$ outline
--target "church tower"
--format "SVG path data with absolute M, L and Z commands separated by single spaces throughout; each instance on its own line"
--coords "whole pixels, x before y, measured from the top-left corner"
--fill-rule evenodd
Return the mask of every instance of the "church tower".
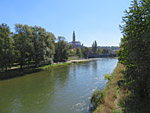
M 76 46 L 76 42 L 75 37 L 75 31 L 73 31 L 73 42 L 72 40 L 73 48 L 77 47 Z
M 75 42 L 75 31 L 73 31 L 73 42 Z

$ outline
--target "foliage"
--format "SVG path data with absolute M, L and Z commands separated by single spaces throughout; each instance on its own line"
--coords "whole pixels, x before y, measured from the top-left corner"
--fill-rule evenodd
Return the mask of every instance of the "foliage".
M 55 37 L 52 33 L 46 32 L 47 31 L 43 28 L 35 26 L 33 27 L 27 25 L 17 24 L 15 26 L 15 32 L 14 34 L 10 32 L 9 27 L 5 24 L 1 24 L 0 27 L 0 67 L 3 72 L 4 68 L 5 68 L 6 72 L 8 67 L 10 68 L 15 66 L 19 64 L 21 69 L 30 65 L 31 66 L 35 66 L 33 65 L 39 66 L 42 64 L 50 64 L 53 62 L 55 50 L 54 41 Z
M 83 47 L 82 49 L 81 47 L 81 51 L 82 53 L 84 58 L 88 58 L 89 54 L 89 48 L 87 47 Z
M 105 80 L 111 80 L 111 75 L 109 74 L 105 74 Z
M 34 60 L 36 63 L 37 64 L 41 63 L 42 61 L 46 64 L 52 64 L 53 62 L 55 52 L 55 48 L 54 41 L 55 37 L 52 33 L 46 32 L 46 30 L 40 27 L 35 27 L 37 26 L 33 27 L 32 26 L 33 31 L 33 35 L 34 49 Z
M 24 66 L 26 63 L 31 61 L 31 58 L 33 50 L 32 35 L 32 29 L 27 25 L 17 24 L 15 25 L 16 33 L 18 33 L 14 35 L 15 46 L 17 61 L 20 65 L 21 69 L 23 65 Z
M 54 53 L 55 52 L 54 47 L 54 40 L 55 38 L 53 34 L 48 32 L 46 32 L 46 30 L 40 27 L 31 27 L 27 25 L 16 24 L 16 33 L 18 33 L 14 35 L 15 45 L 16 49 L 15 47 L 17 57 L 17 61 L 20 65 L 21 68 L 28 63 L 29 65 L 31 61 L 34 61 L 36 65 L 41 64 L 41 62 L 45 63 L 45 64 L 49 63 L 50 65 L 53 61 Z
M 93 105 L 93 108 L 90 109 L 96 109 L 96 108 L 98 105 L 103 103 L 104 101 L 104 95 L 102 90 L 96 90 L 93 94 L 90 100 L 92 105 Z
M 4 67 L 7 72 L 7 68 L 11 66 L 14 60 L 14 45 L 13 47 L 14 42 L 11 36 L 10 30 L 8 26 L 6 25 L 8 24 L 4 24 L 4 23 L 0 25 L 0 67 L 2 70 L 3 71 L 4 71 Z
M 91 58 L 95 58 L 100 57 L 104 58 L 109 57 L 115 57 L 118 55 L 115 53 L 116 52 L 114 51 L 119 49 L 119 47 L 110 46 L 112 47 L 106 46 L 97 46 L 97 42 L 95 40 L 92 45 L 92 47 L 90 51 L 88 56 Z
M 120 111 L 118 110 L 113 110 L 113 113 L 120 113 Z
M 122 64 L 118 63 L 118 64 L 111 75 L 111 80 L 108 81 L 105 88 L 104 88 L 103 92 L 104 100 L 102 104 L 98 105 L 94 112 L 95 113 L 105 113 L 118 112 L 120 111 L 120 113 L 123 113 L 121 109 L 120 108 L 120 106 L 118 106 L 119 99 L 122 98 L 122 92 L 123 91 L 119 90 L 117 83 L 118 81 L 123 79 L 124 66 Z
M 55 43 L 55 53 L 54 60 L 55 62 L 59 62 L 66 61 L 68 59 L 69 55 L 69 51 L 70 47 L 68 43 L 64 41 L 63 37 L 58 37 L 58 41 L 59 42 Z
M 80 48 L 76 48 L 76 55 L 80 58 L 82 58 L 82 52 Z
M 69 57 L 76 56 L 76 52 L 75 49 L 70 48 L 69 55 Z
M 133 0 L 130 9 L 129 7 L 129 11 L 126 10 L 125 12 L 125 16 L 123 18 L 124 25 L 120 26 L 123 34 L 123 38 L 121 40 L 121 45 L 120 47 L 121 49 L 119 53 L 119 62 L 125 65 L 126 69 L 125 75 L 125 79 L 134 96 L 138 96 L 143 100 L 147 98 L 150 98 L 150 75 L 149 77 L 150 71 L 150 51 L 149 53 L 150 47 L 150 1 L 148 0 Z
M 95 40 L 92 45 L 92 49 L 94 53 L 97 53 L 97 42 Z
M 101 53 L 104 54 L 109 54 L 109 52 L 110 50 L 106 48 L 105 48 L 101 50 Z

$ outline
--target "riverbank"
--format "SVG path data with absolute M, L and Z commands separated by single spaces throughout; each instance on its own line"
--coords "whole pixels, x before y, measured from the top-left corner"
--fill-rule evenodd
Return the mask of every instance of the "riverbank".
M 98 100 L 101 100 L 100 104 L 96 107 L 95 111 L 92 112 L 96 113 L 122 113 L 122 109 L 120 104 L 120 100 L 125 97 L 125 96 L 127 93 L 127 89 L 124 87 L 123 89 L 119 88 L 118 83 L 122 81 L 123 77 L 124 66 L 122 64 L 118 64 L 114 71 L 113 72 L 111 76 L 110 80 L 108 80 L 107 84 L 104 90 L 101 92 L 99 92 L 103 95 L 101 99 Z
M 47 65 L 37 68 L 39 69 L 46 70 L 50 68 L 54 68 L 62 66 L 64 66 L 75 63 L 83 63 L 96 60 L 100 59 L 102 58 L 91 58 L 89 59 L 83 59 L 73 60 L 69 60 L 65 62 L 62 62 L 54 63 L 51 65 Z
M 93 58 L 89 59 L 83 59 L 75 60 L 71 60 L 64 62 L 52 63 L 54 64 L 48 65 L 44 65 L 36 68 L 35 66 L 24 67 L 22 70 L 18 67 L 20 66 L 17 66 L 13 68 L 8 70 L 9 71 L 4 72 L 0 72 L 0 80 L 4 80 L 14 78 L 23 76 L 27 74 L 36 73 L 41 71 L 50 69 L 51 68 L 56 68 L 72 64 L 73 63 L 82 63 L 91 61 L 96 60 L 98 59 L 96 58 Z
M 83 113 L 89 113 L 89 109 L 88 108 L 90 103 L 89 98 L 94 90 L 95 88 L 100 87 L 98 86 L 104 87 L 106 82 L 103 78 L 103 74 L 107 73 L 112 73 L 116 66 L 118 61 L 117 59 L 99 59 L 101 60 L 97 60 L 83 63 L 76 64 L 66 64 L 66 66 L 60 66 L 51 68 L 45 71 L 43 71 L 35 73 L 25 75 L 25 76 L 7 80 L 1 81 L 0 82 L 0 94 L 1 98 L 0 105 L 1 106 L 0 113 L 8 113 L 12 111 L 20 112 L 23 113 L 27 113 L 29 112 L 34 113 L 38 113 L 39 111 L 45 113 L 74 113 L 78 112 Z M 18 100 L 19 98 L 19 101 L 15 101 Z

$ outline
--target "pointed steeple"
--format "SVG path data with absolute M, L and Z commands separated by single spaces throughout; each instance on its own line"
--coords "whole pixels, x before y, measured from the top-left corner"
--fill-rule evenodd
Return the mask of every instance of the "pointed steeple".
M 75 42 L 75 31 L 73 31 L 73 42 Z
M 75 35 L 75 31 L 73 31 L 73 39 L 72 44 L 73 42 L 73 48 L 77 47 L 76 46 Z

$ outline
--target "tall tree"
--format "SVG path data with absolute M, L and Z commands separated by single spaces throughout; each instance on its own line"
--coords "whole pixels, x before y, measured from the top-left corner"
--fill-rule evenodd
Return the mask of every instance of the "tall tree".
M 59 62 L 66 61 L 68 59 L 69 53 L 70 49 L 69 51 L 70 48 L 67 42 L 64 41 L 63 37 L 58 37 L 58 41 L 59 42 L 55 43 L 55 53 L 54 60 L 55 62 Z
M 54 43 L 55 36 L 51 33 L 47 32 L 46 31 L 45 29 L 40 27 L 34 26 L 33 28 L 32 26 L 33 42 L 33 61 L 35 61 L 36 65 L 37 66 L 41 64 L 42 62 L 48 64 L 54 63 L 53 62 L 55 50 Z
M 4 69 L 4 67 L 6 71 L 9 66 L 10 68 L 12 64 L 14 59 L 12 58 L 14 57 L 13 54 L 14 56 L 13 51 L 13 39 L 12 39 L 9 27 L 8 28 L 7 24 L 1 24 L 0 27 L 0 68 L 1 66 L 3 72 Z
M 15 25 L 16 33 L 15 35 L 14 35 L 16 51 L 18 57 L 17 58 L 20 65 L 20 68 L 23 68 L 21 67 L 28 63 L 32 60 L 33 47 L 32 38 L 32 29 L 27 25 L 17 24 Z
M 95 40 L 92 45 L 92 49 L 94 53 L 97 53 L 97 42 Z
M 55 37 L 52 33 L 46 32 L 45 42 L 46 46 L 44 50 L 46 51 L 44 51 L 45 55 L 44 53 L 44 59 L 45 63 L 51 64 L 52 63 L 53 63 L 54 56 L 55 52 L 54 41 Z
M 123 17 L 124 26 L 123 24 L 121 27 L 123 35 L 122 42 L 121 47 L 120 45 L 121 50 L 119 54 L 119 61 L 126 66 L 126 72 L 125 77 L 128 84 L 131 89 L 134 93 L 134 94 L 138 95 L 142 98 L 144 98 L 150 96 L 150 89 L 149 91 L 150 85 L 149 86 L 150 80 L 150 75 L 149 77 L 150 69 L 150 51 L 149 53 L 150 47 L 150 10 L 149 5 L 150 7 L 150 2 L 147 0 L 143 0 L 137 1 L 139 0 L 134 0 L 132 1 L 132 5 L 129 10 L 130 11 L 125 11 L 125 17 Z

